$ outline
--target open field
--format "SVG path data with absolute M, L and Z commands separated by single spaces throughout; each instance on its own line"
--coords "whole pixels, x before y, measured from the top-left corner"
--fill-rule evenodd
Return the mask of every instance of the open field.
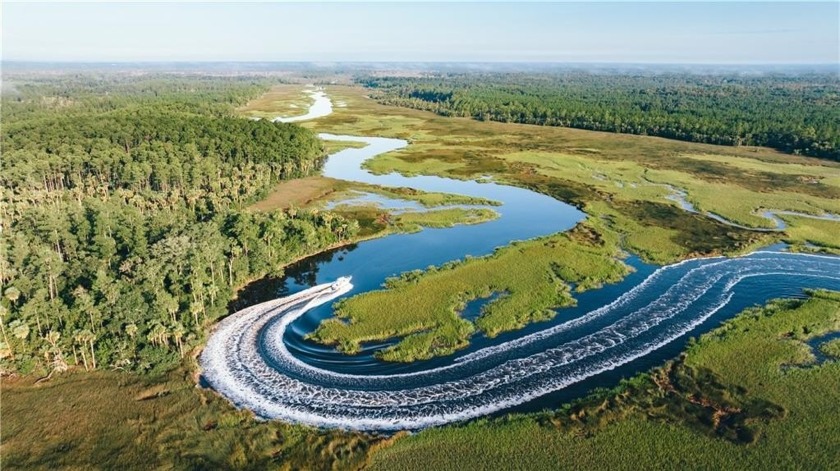
M 269 211 L 275 209 L 286 209 L 290 207 L 305 207 L 316 201 L 325 199 L 334 194 L 340 188 L 344 186 L 344 182 L 320 176 L 313 176 L 278 183 L 267 197 L 252 205 L 250 209 L 261 211 Z
M 840 362 L 834 361 L 815 366 L 805 340 L 840 328 L 840 294 L 819 292 L 807 301 L 777 301 L 764 308 L 750 309 L 690 345 L 684 359 L 626 381 L 613 391 L 597 393 L 553 412 L 476 421 L 466 425 L 432 429 L 397 441 L 395 445 L 375 452 L 370 470 L 442 469 L 651 469 L 679 467 L 697 469 L 828 469 L 834 466 L 840 441 L 840 423 L 836 419 L 836 393 L 840 388 Z
M 840 293 L 819 292 L 807 301 L 778 301 L 765 308 L 748 310 L 690 345 L 684 358 L 626 381 L 614 390 L 597 392 L 551 412 L 474 421 L 467 424 L 431 429 L 409 437 L 401 433 L 391 439 L 365 434 L 319 430 L 276 422 L 255 421 L 248 412 L 236 411 L 225 399 L 195 386 L 191 375 L 181 370 L 157 377 L 111 372 L 71 373 L 34 385 L 35 378 L 2 378 L 2 426 L 0 438 L 4 469 L 117 467 L 121 469 L 175 468 L 254 469 L 356 469 L 370 462 L 369 469 L 459 469 L 516 468 L 524 463 L 530 469 L 636 469 L 660 466 L 681 466 L 699 469 L 734 467 L 741 469 L 830 469 L 835 461 L 840 429 L 835 417 L 837 391 L 840 387 L 840 361 L 831 361 L 815 366 L 804 340 L 840 329 Z M 837 340 L 828 344 L 835 352 Z
M 189 374 L 177 371 L 158 377 L 102 371 L 61 375 L 43 383 L 33 384 L 35 378 L 2 379 L 2 411 L 3 423 L 0 449 L 3 469 L 344 469 L 355 469 L 365 463 L 367 451 L 383 439 L 369 435 L 336 431 L 324 431 L 277 422 L 256 421 L 249 412 L 236 410 L 223 398 L 208 390 L 197 388 Z

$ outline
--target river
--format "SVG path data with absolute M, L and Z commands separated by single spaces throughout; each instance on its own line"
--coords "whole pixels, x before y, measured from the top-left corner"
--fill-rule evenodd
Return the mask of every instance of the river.
M 489 339 L 477 334 L 469 348 L 447 357 L 411 363 L 389 363 L 376 360 L 372 353 L 390 342 L 367 344 L 359 355 L 350 356 L 303 339 L 324 319 L 333 315 L 329 304 L 310 310 L 247 309 L 230 316 L 220 324 L 201 357 L 205 381 L 237 405 L 251 409 L 259 415 L 322 426 L 375 430 L 414 429 L 513 410 L 528 411 L 552 406 L 581 395 L 595 386 L 613 386 L 619 379 L 644 370 L 678 354 L 688 337 L 704 332 L 745 308 L 781 296 L 802 296 L 805 287 L 840 289 L 840 257 L 786 253 L 779 245 L 743 257 L 698 259 L 661 267 L 645 264 L 632 256 L 628 261 L 637 270 L 621 282 L 577 295 L 578 306 L 558 310 L 557 318 Z M 499 219 L 479 225 L 427 230 L 418 233 L 391 235 L 309 258 L 289 268 L 285 279 L 264 281 L 251 290 L 252 301 L 290 295 L 309 287 L 352 274 L 354 287 L 346 296 L 379 289 L 386 277 L 468 256 L 481 256 L 509 243 L 570 229 L 586 215 L 568 204 L 528 190 L 489 182 L 464 181 L 431 176 L 373 175 L 362 167 L 364 160 L 408 145 L 404 140 L 372 137 L 321 135 L 323 139 L 365 142 L 367 147 L 340 151 L 330 156 L 324 168 L 325 176 L 392 187 L 401 186 L 430 191 L 455 193 L 501 201 Z M 332 106 L 324 93 L 313 95 L 320 114 Z M 479 310 L 482 300 L 470 305 L 470 310 Z

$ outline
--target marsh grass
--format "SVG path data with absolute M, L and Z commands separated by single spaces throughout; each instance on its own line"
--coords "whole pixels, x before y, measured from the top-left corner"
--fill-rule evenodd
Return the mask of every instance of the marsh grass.
M 840 362 L 835 361 L 808 368 L 786 368 L 782 365 L 812 365 L 813 359 L 804 341 L 827 332 L 840 330 L 840 293 L 817 291 L 808 300 L 773 301 L 767 307 L 749 309 L 691 344 L 683 358 L 627 380 L 613 390 L 597 391 L 580 400 L 552 412 L 479 420 L 463 425 L 432 429 L 397 441 L 393 446 L 380 449 L 372 456 L 371 470 L 437 469 L 442 470 L 486 469 L 600 469 L 623 470 L 683 468 L 696 469 L 833 469 L 836 464 L 840 423 L 837 419 L 837 392 L 840 388 Z
M 427 208 L 433 208 L 441 206 L 467 205 L 482 206 L 500 206 L 501 202 L 483 198 L 449 193 L 427 192 L 405 187 L 386 187 L 356 182 L 339 181 L 343 183 L 340 187 L 348 191 L 332 196 L 328 201 L 339 202 L 355 193 L 372 193 L 394 199 L 416 202 Z
M 2 469 L 356 469 L 365 464 L 368 448 L 385 439 L 374 435 L 337 431 L 327 431 L 276 422 L 256 421 L 249 412 L 234 409 L 225 399 L 208 390 L 197 388 L 188 373 L 179 370 L 162 376 L 151 377 L 117 372 L 77 372 L 54 377 L 50 381 L 34 384 L 35 378 L 2 379 L 2 425 L 1 432 Z
M 351 148 L 356 149 L 362 148 L 366 146 L 366 144 L 362 142 L 348 141 L 344 141 L 322 140 L 324 147 L 325 153 L 328 155 L 336 153 L 342 150 L 351 149 Z
M 407 148 L 378 157 L 367 164 L 370 169 L 381 174 L 396 171 L 409 175 L 431 174 L 457 178 L 475 178 L 491 175 L 502 181 L 535 189 L 586 208 L 593 202 L 646 202 L 676 205 L 665 199 L 668 190 L 658 184 L 670 184 L 686 190 L 690 201 L 703 211 L 709 211 L 746 226 L 772 228 L 772 222 L 756 213 L 761 209 L 791 210 L 814 214 L 826 212 L 840 213 L 840 163 L 784 154 L 769 149 L 750 147 L 727 147 L 681 142 L 645 136 L 635 136 L 560 128 L 474 121 L 469 119 L 440 117 L 431 113 L 382 105 L 366 97 L 364 89 L 352 87 L 329 87 L 328 92 L 348 103 L 348 107 L 308 125 L 323 131 L 405 138 L 412 143 Z M 655 223 L 618 231 L 624 233 L 651 232 L 636 237 L 641 240 L 655 240 L 672 229 L 665 218 Z M 732 247 L 725 236 L 732 228 L 718 224 L 717 235 L 705 238 L 715 253 L 738 252 L 738 241 Z M 697 251 L 691 246 L 656 254 L 656 246 L 648 246 L 641 253 L 650 261 L 675 260 Z M 792 243 L 805 243 L 794 230 L 784 237 Z M 808 227 L 819 225 L 804 219 L 799 226 Z
M 825 343 L 820 346 L 820 351 L 824 354 L 836 360 L 840 360 L 840 339 L 836 339 Z
M 821 220 L 785 215 L 780 216 L 789 226 L 785 232 L 789 237 L 788 241 L 794 244 L 801 244 L 808 243 L 823 247 L 836 254 L 840 254 L 840 233 L 838 229 L 840 222 L 834 221 Z
M 408 233 L 417 232 L 425 228 L 445 228 L 457 225 L 465 225 L 478 224 L 492 220 L 498 217 L 498 213 L 491 209 L 483 208 L 448 208 L 406 212 L 395 215 L 386 210 L 374 205 L 341 205 L 334 208 L 334 212 L 356 221 L 360 225 L 355 242 L 383 236 L 395 233 Z
M 816 291 L 806 300 L 773 301 L 765 308 L 751 308 L 690 344 L 684 357 L 629 379 L 612 390 L 598 390 L 555 411 L 472 421 L 468 423 L 430 429 L 414 435 L 399 434 L 389 438 L 368 434 L 320 430 L 273 421 L 257 421 L 210 391 L 195 387 L 192 375 L 182 369 L 156 377 L 104 371 L 60 375 L 39 384 L 32 378 L 2 378 L 0 445 L 4 469 L 357 469 L 390 470 L 413 469 L 646 469 L 681 466 L 696 469 L 832 469 L 835 463 L 840 424 L 836 419 L 836 391 L 840 390 L 840 362 L 834 360 L 817 366 L 804 341 L 840 329 L 840 293 Z
M 379 354 L 384 360 L 411 361 L 449 353 L 465 346 L 476 330 L 491 336 L 554 316 L 553 308 L 573 304 L 569 282 L 584 290 L 621 279 L 628 269 L 615 260 L 623 249 L 635 253 L 650 263 L 669 263 L 690 257 L 742 253 L 784 238 L 794 245 L 819 244 L 831 251 L 834 222 L 815 223 L 799 217 L 785 234 L 771 234 L 734 228 L 697 214 L 688 213 L 666 198 L 669 184 L 687 190 L 689 199 L 701 210 L 714 212 L 746 226 L 769 227 L 773 223 L 754 213 L 761 208 L 786 209 L 811 213 L 840 212 L 840 199 L 831 196 L 840 191 L 840 165 L 756 148 L 727 148 L 648 137 L 440 117 L 431 113 L 382 105 L 366 97 L 363 89 L 355 87 L 329 87 L 328 94 L 349 105 L 303 126 L 326 132 L 405 138 L 411 145 L 368 161 L 369 170 L 380 173 L 429 174 L 471 179 L 492 176 L 496 180 L 533 189 L 582 208 L 590 215 L 582 230 L 591 230 L 607 243 L 585 247 L 565 236 L 555 236 L 553 250 L 546 250 L 539 241 L 501 251 L 488 258 L 461 264 L 451 270 L 433 270 L 414 285 L 358 296 L 340 306 L 341 320 L 327 321 L 312 335 L 315 340 L 336 345 L 348 352 L 358 351 L 359 343 L 402 336 L 401 342 Z M 363 236 L 381 235 L 401 224 L 370 209 L 339 208 L 360 220 Z M 474 324 L 456 315 L 464 303 L 494 291 L 508 291 L 511 295 L 490 303 Z M 373 189 L 379 194 L 418 201 L 429 206 L 438 195 L 412 196 L 409 190 Z M 432 228 L 441 223 L 438 218 L 468 215 L 441 214 L 421 216 Z M 408 219 L 415 216 L 402 215 L 402 230 L 411 230 Z M 347 193 L 335 192 L 327 198 L 343 198 Z
M 574 304 L 569 283 L 574 283 L 578 291 L 599 287 L 603 283 L 620 281 L 631 269 L 622 262 L 617 238 L 604 238 L 596 226 L 585 224 L 570 232 L 526 242 L 517 242 L 486 257 L 470 259 L 421 272 L 410 272 L 395 280 L 389 280 L 387 290 L 369 292 L 338 303 L 336 307 L 337 318 L 324 321 L 310 337 L 316 341 L 335 345 L 349 353 L 357 351 L 361 343 L 403 336 L 399 343 L 379 353 L 380 358 L 390 361 L 413 361 L 451 353 L 467 345 L 472 334 L 478 330 L 491 337 L 503 332 L 520 328 L 532 322 L 550 319 L 556 314 L 553 309 Z M 458 315 L 468 301 L 491 295 L 494 291 L 508 293 L 486 305 L 474 324 Z
M 500 202 L 487 199 L 456 194 L 432 192 L 425 192 L 411 188 L 397 187 L 386 187 L 319 176 L 315 176 L 279 182 L 266 197 L 251 206 L 251 210 L 268 211 L 275 209 L 287 209 L 291 207 L 322 207 L 328 203 L 339 203 L 343 200 L 348 199 L 361 193 L 372 193 L 390 198 L 416 202 L 427 208 L 455 205 L 500 206 Z
M 416 232 L 421 230 L 425 227 L 430 228 L 445 228 L 452 227 L 456 225 L 467 225 L 478 224 L 498 218 L 499 214 L 491 209 L 483 208 L 448 208 L 442 209 L 418 212 L 410 212 L 402 213 L 394 217 L 394 224 L 401 232 Z
M 311 104 L 311 98 L 303 93 L 306 88 L 296 84 L 278 84 L 270 88 L 266 93 L 255 99 L 250 101 L 236 110 L 238 113 L 249 117 L 270 119 L 280 116 L 292 116 L 305 114 Z

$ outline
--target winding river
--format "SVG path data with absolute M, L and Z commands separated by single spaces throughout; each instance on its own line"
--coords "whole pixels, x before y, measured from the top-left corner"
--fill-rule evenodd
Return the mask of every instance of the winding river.
M 260 416 L 323 426 L 370 430 L 416 429 L 511 410 L 536 410 L 579 395 L 592 387 L 615 384 L 617 380 L 674 356 L 683 346 L 687 337 L 703 332 L 745 308 L 781 296 L 801 296 L 803 287 L 840 288 L 840 257 L 787 253 L 780 246 L 740 257 L 697 259 L 662 267 L 649 266 L 632 257 L 627 261 L 637 270 L 620 283 L 577 295 L 578 306 L 559 310 L 556 318 L 490 339 L 477 335 L 469 348 L 448 357 L 407 364 L 379 362 L 371 353 L 396 340 L 365 345 L 360 355 L 348 356 L 303 338 L 332 313 L 328 303 L 317 307 L 294 296 L 253 305 L 230 316 L 220 323 L 200 358 L 205 382 L 240 407 L 251 409 Z M 289 268 L 287 278 L 262 285 L 269 298 L 287 296 L 351 274 L 353 285 L 345 297 L 379 288 L 386 277 L 471 255 L 481 256 L 509 243 L 568 230 L 586 215 L 571 206 L 544 195 L 517 187 L 427 176 L 373 175 L 361 167 L 366 159 L 407 146 L 404 140 L 322 134 L 323 139 L 365 142 L 367 147 L 337 152 L 328 159 L 324 169 L 325 176 L 392 187 L 403 186 L 424 190 L 457 193 L 499 201 L 500 218 L 484 224 L 393 235 L 313 257 Z M 332 110 L 328 96 L 315 92 L 313 109 Z M 476 311 L 484 301 L 478 300 L 467 309 Z

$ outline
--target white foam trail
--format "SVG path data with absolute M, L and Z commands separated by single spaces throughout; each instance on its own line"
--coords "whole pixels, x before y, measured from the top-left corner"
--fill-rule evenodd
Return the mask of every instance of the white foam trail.
M 245 309 L 223 321 L 201 358 L 205 379 L 238 405 L 253 410 L 262 417 L 281 418 L 320 426 L 387 430 L 424 427 L 475 417 L 517 405 L 646 355 L 690 331 L 728 303 L 738 282 L 751 277 L 810 276 L 840 281 L 840 259 L 799 254 L 760 252 L 749 256 L 722 260 L 703 260 L 695 268 L 683 263 L 664 267 L 613 303 L 581 318 L 582 325 L 609 314 L 619 319 L 579 338 L 546 347 L 542 352 L 505 361 L 485 371 L 464 373 L 471 365 L 493 354 L 512 355 L 523 345 L 518 340 L 491 347 L 454 365 L 403 375 L 348 375 L 315 368 L 291 356 L 281 340 L 290 320 L 302 315 L 304 310 L 292 303 L 281 300 Z M 420 375 L 422 385 L 406 388 L 402 381 L 405 377 Z M 550 341 L 552 329 L 527 337 Z M 352 380 L 356 387 L 336 386 L 331 382 Z M 662 273 L 679 274 L 677 282 L 669 281 Z M 265 329 L 277 316 L 283 316 L 277 323 Z M 446 371 L 449 379 L 441 379 L 441 371 Z

